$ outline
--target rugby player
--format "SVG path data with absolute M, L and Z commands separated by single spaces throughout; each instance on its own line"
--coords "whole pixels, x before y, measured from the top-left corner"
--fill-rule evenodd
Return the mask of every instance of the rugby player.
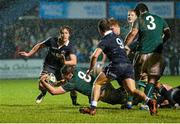
M 98 26 L 98 30 L 102 38 L 96 49 L 93 54 L 90 62 L 90 66 L 87 72 L 87 75 L 89 75 L 95 65 L 96 62 L 99 55 L 103 52 L 104 52 L 109 60 L 110 61 L 108 66 L 106 66 L 104 70 L 98 75 L 93 85 L 92 93 L 91 98 L 91 103 L 90 107 L 81 108 L 79 111 L 81 112 L 79 113 L 94 115 L 96 114 L 96 111 L 97 103 L 100 97 L 100 91 L 101 87 L 112 80 L 117 80 L 122 83 L 124 88 L 132 94 L 135 95 L 139 96 L 142 100 L 146 101 L 146 102 L 150 109 L 150 114 L 153 115 L 157 113 L 156 106 L 156 101 L 154 100 L 149 99 L 144 93 L 136 89 L 135 85 L 134 76 L 134 72 L 133 67 L 130 63 L 125 51 L 123 42 L 117 35 L 112 32 L 110 23 L 108 19 L 103 19 L 99 21 Z
M 146 87 L 145 92 L 148 97 L 151 97 L 153 92 L 154 92 L 154 85 L 160 78 L 164 68 L 164 62 L 162 54 L 163 45 L 170 37 L 170 29 L 165 20 L 158 16 L 153 14 L 149 13 L 148 7 L 143 3 L 139 3 L 135 8 L 136 13 L 138 17 L 134 23 L 131 31 L 128 35 L 125 41 L 125 45 L 129 46 L 135 38 L 138 34 L 139 35 L 138 40 L 139 44 L 137 49 L 139 53 L 137 55 L 135 61 L 136 59 L 135 66 L 135 74 L 136 80 L 141 80 L 143 73 L 146 73 L 148 77 L 148 83 Z M 164 93 L 168 91 L 164 89 Z
M 42 71 L 41 72 L 40 77 L 48 73 L 53 73 L 58 81 L 59 80 L 61 79 L 60 69 L 64 66 L 62 65 L 71 65 L 75 66 L 77 63 L 77 59 L 75 53 L 74 47 L 73 46 L 69 40 L 70 36 L 71 36 L 72 30 L 69 26 L 61 26 L 59 30 L 59 36 L 57 37 L 50 37 L 42 42 L 38 43 L 28 52 L 22 51 L 18 53 L 22 56 L 29 57 L 30 57 L 36 53 L 41 49 L 44 48 L 48 48 L 48 52 L 44 60 L 43 67 Z M 46 94 L 47 90 L 42 84 L 40 79 L 39 84 L 39 90 L 41 90 L 41 92 L 36 99 L 36 103 L 40 104 L 42 100 Z M 77 102 L 75 101 L 76 97 L 74 98 L 73 96 L 73 102 Z M 75 104 L 77 103 L 73 103 Z
M 153 96 L 157 99 L 157 103 L 158 107 L 164 108 L 165 107 L 179 107 L 180 103 L 180 86 L 177 86 L 173 88 L 173 87 L 167 84 L 161 82 L 157 82 L 154 93 L 153 92 Z M 144 81 L 144 82 L 142 81 L 137 83 L 138 87 L 142 88 L 141 89 L 146 87 L 146 83 L 148 82 Z M 168 91 L 167 94 L 163 94 L 164 90 L 163 92 L 164 88 Z M 136 102 L 138 101 L 134 101 Z M 136 104 L 138 103 L 134 103 Z
M 83 72 L 78 69 L 74 71 L 74 67 L 70 66 L 64 66 L 61 71 L 62 76 L 60 77 L 63 77 L 60 83 L 62 84 L 56 88 L 57 87 L 52 86 L 52 85 L 49 80 L 49 75 L 47 74 L 42 76 L 41 79 L 42 83 L 47 90 L 48 88 L 48 92 L 53 95 L 58 95 L 66 93 L 70 91 L 76 90 L 84 95 L 88 96 L 90 103 L 90 99 L 92 90 L 93 83 L 95 79 L 94 76 L 91 75 L 91 77 L 86 77 L 86 73 Z M 124 104 L 124 101 L 125 103 L 127 97 L 127 93 L 124 88 L 119 88 L 115 89 L 110 83 L 108 83 L 101 88 L 101 92 L 100 99 L 102 102 L 108 103 L 113 105 L 116 104 Z
M 127 36 L 131 29 L 134 22 L 137 18 L 137 16 L 134 10 L 128 10 L 127 19 L 127 24 L 120 27 L 120 25 L 118 21 L 112 18 L 109 19 L 112 31 L 117 35 L 124 40 L 126 36 Z M 125 48 L 129 58 L 132 63 L 133 63 L 133 59 L 134 57 L 135 51 L 137 44 L 137 40 L 134 40 L 132 44 L 132 46 L 131 44 L 128 48 L 127 45 Z M 126 104 L 122 106 L 122 108 L 126 108 L 131 109 L 132 107 L 132 103 L 133 97 L 129 95 L 128 100 Z

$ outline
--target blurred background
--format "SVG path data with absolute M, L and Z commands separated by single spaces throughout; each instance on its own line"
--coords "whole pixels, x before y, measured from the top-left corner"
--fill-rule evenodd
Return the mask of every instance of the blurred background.
M 162 17 L 166 20 L 170 27 L 172 32 L 172 36 L 170 41 L 164 45 L 164 55 L 166 62 L 166 68 L 164 72 L 165 75 L 179 75 L 180 41 L 180 0 L 146 0 L 142 1 L 136 0 L 95 0 L 93 1 L 87 0 L 22 0 L 0 0 L 0 45 L 0 79 L 15 78 L 37 78 L 41 69 L 43 61 L 47 51 L 46 49 L 42 50 L 37 54 L 30 58 L 23 58 L 16 53 L 23 50 L 28 51 L 38 42 L 42 41 L 51 36 L 57 36 L 59 27 L 63 25 L 69 25 L 73 30 L 73 34 L 71 39 L 76 49 L 76 54 L 78 58 L 78 67 L 87 67 L 89 61 L 89 57 L 94 49 L 100 37 L 97 30 L 97 23 L 99 19 L 109 17 L 113 17 L 119 21 L 122 28 L 127 22 L 127 13 L 129 9 L 133 9 L 138 2 L 143 2 L 149 6 L 150 12 L 158 15 Z

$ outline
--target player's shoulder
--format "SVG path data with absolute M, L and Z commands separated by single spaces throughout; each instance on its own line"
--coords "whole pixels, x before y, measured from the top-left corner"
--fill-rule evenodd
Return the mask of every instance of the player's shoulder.
M 49 37 L 45 40 L 48 41 L 53 42 L 57 42 L 58 41 L 58 37 Z
M 153 16 L 155 19 L 164 20 L 163 18 L 155 14 L 149 13 L 149 15 Z
M 69 43 L 66 47 L 68 50 L 73 52 L 74 54 L 75 52 L 75 48 L 73 44 L 74 43 L 69 42 Z
M 110 38 L 111 40 L 118 37 L 115 33 L 112 32 L 102 38 L 100 41 L 109 41 Z
M 55 37 L 51 36 L 46 39 L 50 40 L 58 40 L 58 37 Z
M 71 48 L 74 48 L 74 46 L 72 42 L 69 42 L 67 46 Z

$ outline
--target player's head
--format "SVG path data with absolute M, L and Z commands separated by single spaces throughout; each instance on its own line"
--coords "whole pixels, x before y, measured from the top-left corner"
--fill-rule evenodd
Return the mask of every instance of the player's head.
M 140 3 L 136 5 L 135 9 L 134 9 L 138 17 L 140 14 L 141 14 L 149 11 L 148 7 L 143 3 Z
M 63 78 L 68 81 L 72 79 L 74 70 L 74 66 L 69 66 L 65 65 L 61 70 L 62 78 Z
M 101 19 L 98 23 L 98 30 L 101 35 L 104 35 L 105 32 L 112 29 L 110 29 L 110 24 L 108 20 L 109 19 Z
M 120 35 L 120 25 L 118 21 L 113 18 L 109 18 L 108 21 L 109 21 L 111 30 L 117 35 Z
M 72 29 L 68 26 L 62 26 L 61 28 L 60 26 L 59 33 L 61 40 L 65 41 L 69 40 L 69 36 L 70 37 L 72 33 Z
M 128 23 L 132 23 L 136 20 L 137 16 L 135 11 L 133 10 L 128 10 L 128 15 L 127 19 Z

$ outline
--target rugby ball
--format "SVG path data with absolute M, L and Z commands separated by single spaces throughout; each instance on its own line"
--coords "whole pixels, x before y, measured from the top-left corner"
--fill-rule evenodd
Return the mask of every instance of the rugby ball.
M 48 80 L 49 78 L 49 83 L 52 84 L 56 84 L 57 82 L 55 75 L 52 73 L 50 73 L 49 76 Z

